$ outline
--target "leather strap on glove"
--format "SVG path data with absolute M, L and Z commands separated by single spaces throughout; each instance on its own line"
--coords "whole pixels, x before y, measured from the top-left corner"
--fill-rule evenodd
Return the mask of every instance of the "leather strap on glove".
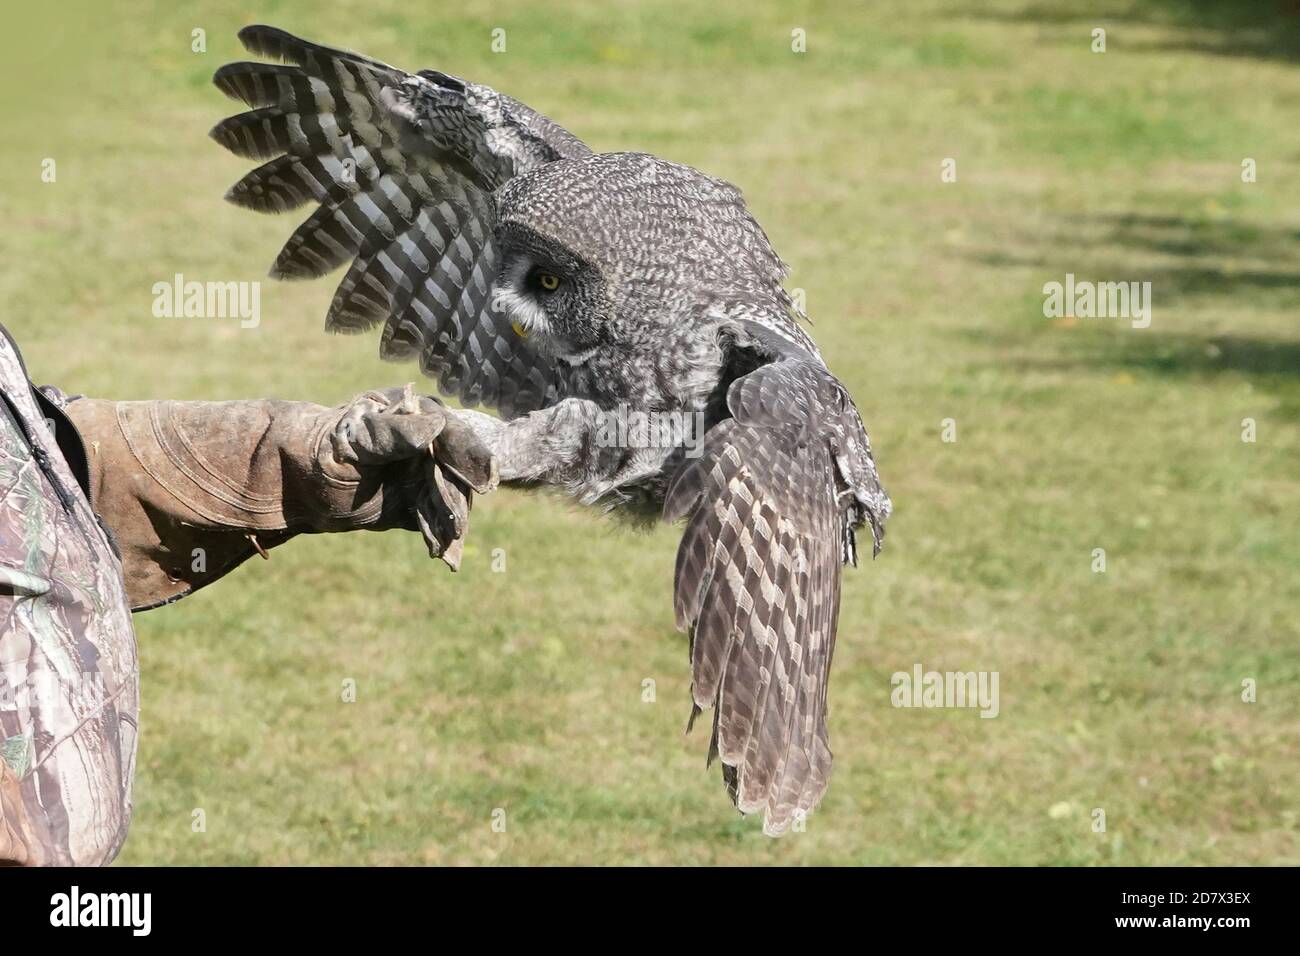
M 440 557 L 454 570 L 458 567 L 473 492 L 487 493 L 498 483 L 495 461 L 473 432 L 437 400 L 414 394 L 409 386 L 368 392 L 337 408 L 275 400 L 212 402 L 71 400 L 64 408 L 87 444 L 94 507 L 116 538 L 122 553 L 128 596 L 137 611 L 173 601 L 217 579 L 254 554 L 260 554 L 300 533 L 400 528 L 420 531 L 432 557 Z

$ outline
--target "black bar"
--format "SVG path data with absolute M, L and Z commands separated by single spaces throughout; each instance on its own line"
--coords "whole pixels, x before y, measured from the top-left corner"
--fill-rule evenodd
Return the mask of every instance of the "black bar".
M 131 911 L 119 900 L 104 904 L 96 894 L 149 893 L 149 938 L 174 942 L 256 942 L 269 934 L 291 936 L 298 945 L 375 941 L 375 934 L 402 933 L 425 946 L 450 945 L 465 932 L 481 942 L 512 930 L 530 930 L 542 937 L 604 935 L 596 926 L 622 927 L 608 942 L 646 938 L 670 947 L 679 933 L 701 933 L 741 938 L 765 948 L 788 934 L 807 933 L 807 946 L 832 945 L 833 932 L 852 932 L 848 944 L 860 950 L 900 933 L 922 946 L 936 943 L 1045 942 L 1044 927 L 1056 943 L 1106 938 L 1143 944 L 1203 940 L 1229 947 L 1262 931 L 1271 937 L 1288 927 L 1297 874 L 1289 869 L 644 869 L 207 869 L 113 868 L 105 870 L 6 871 L 0 878 L 7 913 L 2 939 L 9 944 L 33 935 L 53 939 L 73 933 L 135 941 L 131 918 L 142 929 L 144 896 Z M 80 918 L 119 911 L 119 927 L 54 925 L 51 920 L 69 923 L 75 884 Z

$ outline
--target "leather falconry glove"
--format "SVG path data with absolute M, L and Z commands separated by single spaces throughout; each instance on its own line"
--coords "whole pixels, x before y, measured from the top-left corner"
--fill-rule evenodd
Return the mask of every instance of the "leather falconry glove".
M 269 549 L 298 534 L 399 528 L 420 531 L 431 555 L 458 569 L 473 494 L 490 492 L 497 483 L 496 461 L 467 425 L 435 399 L 413 393 L 410 386 L 369 391 L 338 407 L 274 400 L 206 402 L 158 401 L 120 402 L 75 397 L 63 406 L 87 445 L 93 506 L 115 537 L 121 550 L 127 591 L 134 611 L 172 602 L 213 581 L 257 553 L 265 558 Z

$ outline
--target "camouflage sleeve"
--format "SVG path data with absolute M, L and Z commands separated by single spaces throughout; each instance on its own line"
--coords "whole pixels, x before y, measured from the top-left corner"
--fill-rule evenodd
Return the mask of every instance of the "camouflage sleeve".
M 131 812 L 131 790 L 136 751 L 138 676 L 135 643 L 117 558 L 33 396 L 16 349 L 0 327 L 0 862 L 34 865 L 92 865 L 110 862 L 123 844 Z

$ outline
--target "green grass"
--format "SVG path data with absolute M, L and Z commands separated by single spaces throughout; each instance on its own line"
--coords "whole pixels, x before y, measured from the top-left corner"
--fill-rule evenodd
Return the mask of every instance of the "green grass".
M 453 577 L 424 558 L 419 541 L 397 533 L 299 540 L 184 603 L 137 618 L 144 683 L 135 821 L 122 863 L 1300 864 L 1296 796 L 1300 791 L 1300 632 L 1300 219 L 1300 51 L 1295 16 L 1205 2 L 1104 3 L 1094 16 L 1067 2 L 714 3 L 377 3 L 135 4 L 136 12 L 30 12 L 5 32 L 20 78 L 5 84 L 2 313 L 39 380 L 102 397 L 226 398 L 271 395 L 332 403 L 416 373 L 378 361 L 375 342 L 320 334 L 331 283 L 264 284 L 261 328 L 151 317 L 151 283 L 169 278 L 260 279 L 294 222 L 254 217 L 219 200 L 247 166 L 204 136 L 233 106 L 207 85 L 211 70 L 239 54 L 234 31 L 258 19 L 410 67 L 436 67 L 497 86 L 546 111 L 601 150 L 645 148 L 737 182 L 806 293 L 819 344 L 863 409 L 896 510 L 884 554 L 847 575 L 829 718 L 837 768 L 827 798 L 804 832 L 774 842 L 733 812 L 704 760 L 707 733 L 684 736 L 689 680 L 684 639 L 671 622 L 672 529 L 631 534 L 559 500 L 502 492 L 480 501 L 462 573 Z M 891 708 L 890 674 L 919 662 L 938 670 L 998 670 L 1002 714 Z M 1077 277 L 1153 282 L 1154 324 L 1042 318 L 1042 283 Z M 59 181 L 40 184 L 39 162 L 55 157 Z M 208 53 L 189 52 L 192 28 L 207 29 Z M 1096 25 L 1108 29 L 1107 54 L 1088 49 Z M 958 160 L 958 182 L 939 182 L 944 157 Z M 808 53 L 789 52 L 793 28 L 807 30 Z M 1242 158 L 1258 161 L 1258 183 L 1240 181 Z M 488 47 L 496 26 L 507 29 L 507 54 Z M 1239 440 L 1244 417 L 1257 420 L 1258 442 Z M 939 441 L 944 418 L 957 420 L 958 442 Z M 1245 677 L 1258 681 L 1257 703 L 1239 700 Z M 1089 570 L 1096 547 L 1107 549 L 1107 573 Z M 190 832 L 193 809 L 206 811 L 207 832 Z M 1091 832 L 1095 807 L 1106 810 L 1107 833 Z M 340 701 L 343 680 L 356 680 L 357 702 Z M 491 571 L 495 548 L 507 550 L 507 572 Z M 506 809 L 506 833 L 491 829 L 494 808 Z M 642 703 L 643 680 L 656 681 L 656 702 Z

